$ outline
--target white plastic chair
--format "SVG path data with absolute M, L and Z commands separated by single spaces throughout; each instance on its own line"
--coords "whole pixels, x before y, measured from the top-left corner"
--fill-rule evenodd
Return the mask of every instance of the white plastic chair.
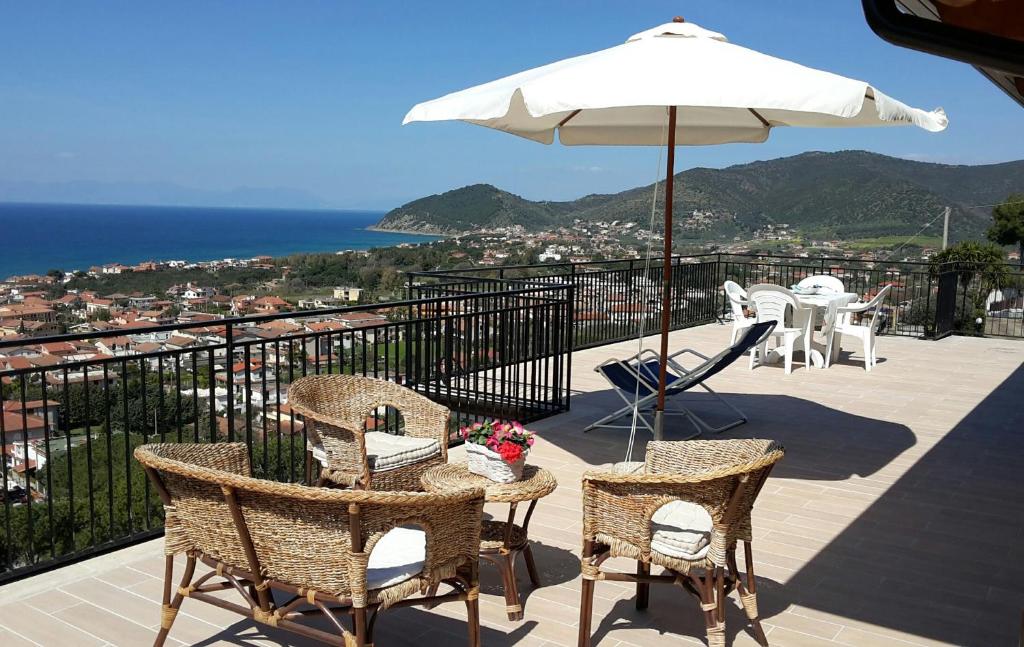
M 747 289 L 748 298 L 755 308 L 758 323 L 773 321 L 778 322 L 770 336 L 781 342 L 784 349 L 785 374 L 791 374 L 793 351 L 797 344 L 802 342 L 805 366 L 810 369 L 810 362 L 813 318 L 813 309 L 802 305 L 791 291 L 781 286 L 766 284 L 759 284 Z M 760 354 L 760 361 L 764 362 L 767 356 L 767 338 L 758 347 L 751 350 L 750 368 L 753 368 L 756 354 Z
M 730 345 L 735 344 L 741 333 L 752 326 L 757 322 L 756 318 L 747 316 L 744 311 L 744 307 L 749 305 L 747 293 L 742 287 L 733 281 L 727 280 L 723 286 L 731 307 L 733 322 L 733 327 Z
M 826 367 L 830 363 L 834 351 L 837 355 L 841 349 L 841 340 L 843 334 L 858 337 L 862 341 L 866 371 L 870 371 L 877 362 L 875 339 L 877 329 L 881 319 L 881 307 L 886 299 L 891 286 L 886 285 L 869 301 L 865 303 L 857 303 L 837 308 L 835 323 L 828 338 L 826 353 Z M 862 314 L 860 323 L 853 322 L 854 314 Z
M 831 275 L 813 275 L 803 279 L 797 283 L 797 287 L 802 288 L 823 287 L 837 293 L 847 292 L 845 286 L 841 280 Z

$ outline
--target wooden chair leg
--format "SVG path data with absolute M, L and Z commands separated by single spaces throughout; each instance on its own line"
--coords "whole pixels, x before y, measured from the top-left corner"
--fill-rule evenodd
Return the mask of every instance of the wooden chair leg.
M 163 603 L 161 609 L 161 627 L 154 641 L 154 647 L 160 647 L 164 644 L 184 598 L 180 592 L 176 592 L 172 599 L 171 592 L 173 573 L 173 556 L 167 555 L 165 559 L 165 574 L 163 594 Z M 195 558 L 189 554 L 179 588 L 183 589 L 189 586 L 195 570 L 196 562 Z
M 496 556 L 494 560 L 501 573 L 506 604 L 506 608 L 508 619 L 513 621 L 522 620 L 523 616 L 523 610 L 520 599 L 514 569 L 515 553 L 508 553 L 510 554 Z
M 725 569 L 720 566 L 715 569 L 716 574 L 715 589 L 715 600 L 717 604 L 716 612 L 719 622 L 725 623 L 725 610 L 724 606 L 725 596 L 725 590 L 724 577 Z
M 429 586 L 425 596 L 427 598 L 431 598 L 437 595 L 439 588 L 439 584 L 434 584 Z M 423 606 L 424 609 L 432 609 L 439 605 L 435 602 L 426 602 Z
M 478 589 L 474 588 L 470 592 L 471 599 L 466 600 L 469 647 L 480 647 L 480 633 L 479 610 Z
M 714 569 L 708 569 L 702 577 L 691 573 L 689 577 L 693 586 L 700 594 L 701 608 L 704 614 L 706 626 L 707 638 L 709 647 L 725 647 L 725 631 L 724 622 L 720 622 L 718 618 L 717 605 L 715 598 L 715 584 Z
M 591 643 L 591 628 L 594 588 L 595 580 L 583 579 L 581 589 L 580 619 L 579 626 L 578 647 L 590 647 Z
M 649 599 L 650 583 L 637 582 L 636 609 L 641 610 L 647 609 L 649 605 Z M 637 575 L 650 575 L 650 564 L 637 560 Z
M 753 564 L 752 549 L 749 542 L 744 542 L 744 550 L 746 573 L 746 586 L 737 578 L 737 587 L 743 607 L 751 623 L 754 634 L 758 644 L 764 647 L 768 647 L 769 643 L 760 622 L 756 596 L 756 581 Z
M 367 647 L 367 615 L 365 607 L 353 608 L 353 615 L 356 643 L 357 647 Z

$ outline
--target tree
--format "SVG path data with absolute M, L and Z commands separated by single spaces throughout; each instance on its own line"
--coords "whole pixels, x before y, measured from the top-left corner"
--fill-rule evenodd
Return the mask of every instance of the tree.
M 1020 265 L 1024 268 L 1024 194 L 1015 193 L 1010 195 L 1005 201 L 993 209 L 993 223 L 986 234 L 989 240 L 1000 245 L 1017 245 Z
M 992 291 L 1007 286 L 1010 281 L 1010 275 L 1002 250 L 998 245 L 973 241 L 962 241 L 933 255 L 930 260 L 929 274 L 933 277 L 948 271 L 955 271 L 958 277 L 958 287 L 965 299 L 969 301 L 973 311 L 969 313 L 957 313 L 958 318 L 974 320 L 975 332 L 984 332 L 984 319 L 986 315 L 985 303 Z M 964 299 L 958 299 L 961 303 L 958 308 L 962 306 Z
M 933 255 L 930 259 L 930 272 L 934 277 L 950 265 L 958 272 L 963 283 L 969 283 L 976 278 L 980 278 L 992 288 L 1004 285 L 1009 275 L 1003 251 L 1000 247 L 994 244 L 968 240 L 957 243 Z

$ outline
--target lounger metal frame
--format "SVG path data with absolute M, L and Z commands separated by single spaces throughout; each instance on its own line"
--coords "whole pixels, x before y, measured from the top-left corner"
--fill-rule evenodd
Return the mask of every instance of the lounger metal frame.
M 706 384 L 704 380 L 720 371 L 767 338 L 775 327 L 774 321 L 754 325 L 732 346 L 711 357 L 690 348 L 683 349 L 671 354 L 667 359 L 669 382 L 666 388 L 666 405 L 670 398 L 698 385 L 735 413 L 739 417 L 720 426 L 713 426 L 685 406 L 673 411 L 666 408 L 665 416 L 685 416 L 696 430 L 684 439 L 694 438 L 706 432 L 718 434 L 748 422 L 745 414 Z M 653 417 L 658 391 L 658 369 L 660 365 L 660 355 L 652 349 L 646 349 L 625 360 L 610 358 L 593 369 L 602 374 L 625 405 L 621 408 L 587 426 L 585 432 L 598 428 L 632 429 L 632 424 L 613 424 L 617 420 L 634 412 L 634 405 L 638 410 L 637 425 L 654 434 Z M 616 383 L 608 371 L 611 366 L 618 367 L 634 381 L 630 388 L 624 388 Z M 692 355 L 704 361 L 697 366 L 689 370 L 679 361 L 682 355 Z M 639 398 L 637 398 L 637 382 L 639 386 Z

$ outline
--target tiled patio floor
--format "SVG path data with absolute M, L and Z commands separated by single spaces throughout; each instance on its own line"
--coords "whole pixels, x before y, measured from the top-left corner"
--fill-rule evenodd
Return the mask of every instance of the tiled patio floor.
M 768 437 L 783 441 L 789 452 L 767 485 L 755 511 L 755 554 L 761 584 L 759 604 L 772 645 L 973 645 L 988 647 L 1017 645 L 1024 597 L 1024 342 L 953 337 L 939 342 L 884 337 L 879 342 L 879 365 L 870 373 L 848 359 L 826 371 L 797 369 L 790 377 L 774 366 L 751 371 L 740 361 L 711 383 L 748 414 L 752 422 L 724 435 Z M 482 565 L 483 645 L 575 645 L 579 595 L 580 473 L 590 466 L 623 459 L 625 432 L 580 432 L 583 426 L 617 403 L 590 367 L 609 356 L 628 356 L 635 342 L 579 352 L 575 358 L 572 412 L 535 424 L 542 437 L 530 459 L 554 471 L 561 487 L 539 505 L 531 527 L 544 587 L 532 591 L 522 571 L 525 621 L 507 622 L 495 571 Z M 159 620 L 161 544 L 153 542 L 0 588 L 0 645 L 141 645 L 150 643 Z M 653 587 L 650 610 L 635 612 L 631 589 L 618 583 L 598 583 L 594 623 L 595 643 L 603 646 L 704 644 L 703 621 L 693 599 L 670 587 Z M 223 645 L 306 645 L 301 639 L 257 627 L 233 614 L 187 600 L 168 644 Z M 464 606 L 457 603 L 430 610 L 405 609 L 383 614 L 376 630 L 376 645 L 462 645 L 465 639 Z M 674 333 L 672 345 L 713 352 L 727 344 L 729 329 L 713 325 Z M 729 645 L 755 645 L 737 603 L 727 612 Z M 693 398 L 710 418 L 719 410 L 699 396 Z

